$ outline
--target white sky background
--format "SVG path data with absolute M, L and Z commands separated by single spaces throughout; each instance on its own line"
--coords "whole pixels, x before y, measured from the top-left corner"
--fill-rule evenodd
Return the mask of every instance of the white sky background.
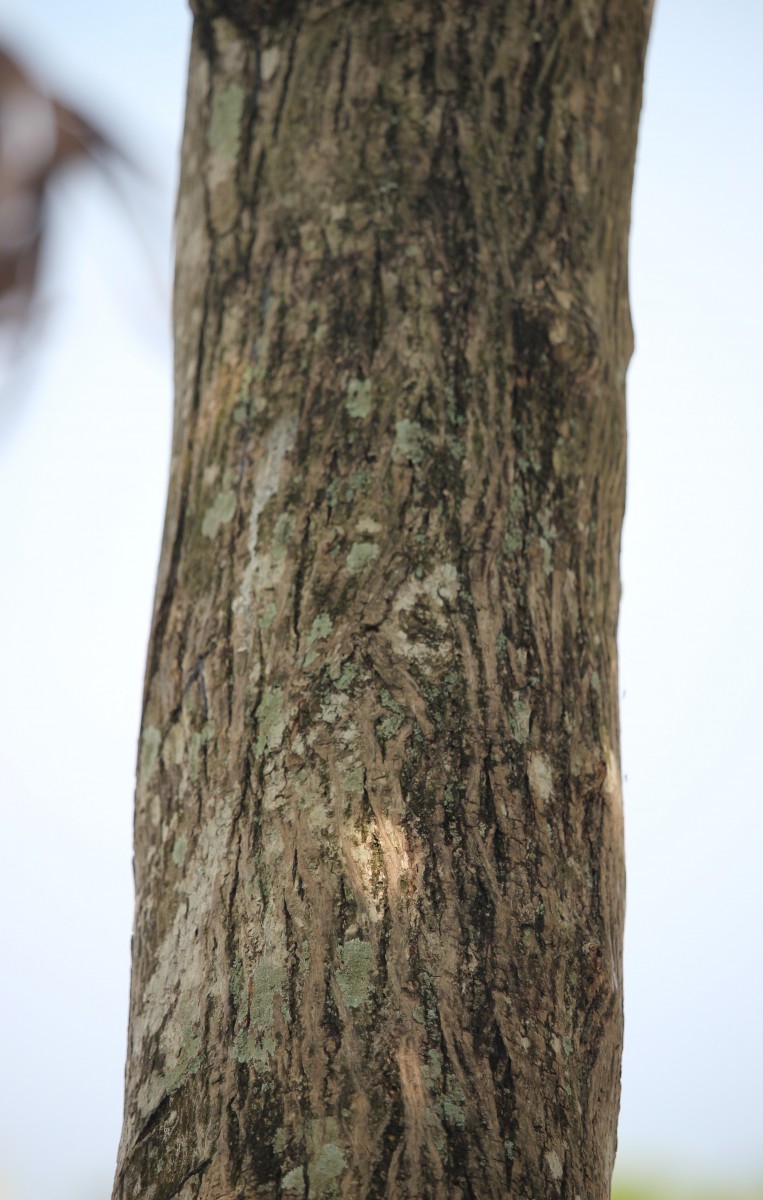
M 153 192 L 141 191 L 133 212 L 150 256 L 102 182 L 69 180 L 55 207 L 56 236 L 48 247 L 45 309 L 34 350 L 1 398 L 0 430 L 0 1197 L 4 1200 L 104 1200 L 109 1193 L 120 1124 L 132 906 L 131 809 L 143 668 L 164 504 L 170 428 L 169 247 L 189 25 L 183 4 L 94 5 L 87 0 L 6 0 L 0 35 L 141 157 L 156 179 Z M 622 719 L 629 876 L 621 1159 L 627 1166 L 661 1163 L 697 1177 L 763 1177 L 763 871 L 763 819 L 759 760 L 763 741 L 761 382 L 763 154 L 763 5 L 753 0 L 658 0 L 640 139 L 631 258 L 637 352 L 629 376 L 630 465 L 621 628 Z

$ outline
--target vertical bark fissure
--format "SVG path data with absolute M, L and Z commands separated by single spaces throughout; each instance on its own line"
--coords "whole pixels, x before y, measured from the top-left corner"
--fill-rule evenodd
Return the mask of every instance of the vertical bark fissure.
M 609 1194 L 619 1090 L 623 881 L 615 643 L 624 469 L 624 378 L 631 338 L 626 287 L 629 200 L 648 15 L 641 0 L 522 0 L 269 3 L 197 0 L 178 224 L 175 438 L 166 530 L 147 680 L 136 799 L 136 915 L 125 1115 L 114 1200 L 189 1198 L 552 1197 L 601 1200 Z

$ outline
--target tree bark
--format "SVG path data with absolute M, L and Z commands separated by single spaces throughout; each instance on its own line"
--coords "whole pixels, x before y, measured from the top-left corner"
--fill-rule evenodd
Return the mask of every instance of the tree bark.
M 197 0 L 177 227 L 175 429 L 168 508 L 146 680 L 135 820 L 136 915 L 124 1126 L 113 1197 L 123 1200 L 521 1197 L 608 1198 L 616 1141 L 622 1023 L 621 954 L 624 891 L 616 651 L 625 459 L 624 377 L 632 346 L 626 277 L 630 195 L 650 5 L 642 0 L 346 0 Z

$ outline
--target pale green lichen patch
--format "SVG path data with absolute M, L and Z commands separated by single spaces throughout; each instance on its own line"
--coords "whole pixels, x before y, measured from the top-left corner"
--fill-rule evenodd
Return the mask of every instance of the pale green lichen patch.
M 316 803 L 310 811 L 308 818 L 308 823 L 312 831 L 327 829 L 331 823 L 331 813 L 323 803 Z
M 344 775 L 342 781 L 342 790 L 347 793 L 352 794 L 361 794 L 364 789 L 364 771 L 362 766 L 352 766 Z
M 340 1147 L 332 1143 L 324 1143 L 316 1159 L 311 1162 L 308 1170 L 310 1191 L 310 1196 L 325 1196 L 335 1192 L 335 1184 L 347 1166 L 345 1155 Z
M 141 742 L 140 759 L 140 770 L 142 781 L 145 785 L 150 781 L 155 769 L 161 743 L 161 732 L 153 726 L 147 726 L 143 731 Z
M 257 723 L 257 739 L 255 745 L 255 752 L 258 757 L 278 747 L 282 740 L 285 727 L 285 719 L 282 711 L 283 691 L 281 687 L 265 688 L 265 690 L 255 715 Z
M 240 1006 L 243 993 L 243 964 L 240 958 L 236 957 L 231 973 L 230 984 L 230 992 L 237 1013 Z
M 398 463 L 408 462 L 415 466 L 420 465 L 424 460 L 426 449 L 426 434 L 420 423 L 405 419 L 397 422 L 395 427 L 396 433 L 393 451 L 393 460 Z
M 174 1062 L 164 1074 L 161 1080 L 167 1093 L 177 1090 L 189 1076 L 195 1074 L 201 1065 L 200 1038 L 191 1025 L 187 1026 L 183 1032 L 181 1043 Z
M 430 1048 L 427 1052 L 427 1061 L 424 1067 L 424 1075 L 430 1091 L 433 1096 L 433 1109 L 439 1118 L 453 1125 L 463 1127 L 465 1123 L 464 1105 L 466 1099 L 462 1088 L 455 1076 L 449 1071 L 443 1071 L 443 1061 L 441 1052 Z M 443 1076 L 445 1087 L 443 1091 Z
M 387 690 L 383 689 L 380 695 L 380 704 L 386 711 L 386 715 L 378 722 L 377 731 L 379 737 L 384 740 L 390 739 L 398 732 L 404 721 L 404 714 L 400 706 L 396 703 Z
M 314 618 L 308 638 L 308 643 L 311 645 L 317 641 L 325 639 L 331 631 L 334 623 L 328 613 L 320 613 Z
M 287 974 L 281 964 L 266 956 L 256 966 L 252 976 L 252 990 L 249 1005 L 251 1022 L 259 1029 L 265 1030 L 272 1022 L 275 995 L 283 992 Z
M 188 846 L 188 841 L 184 834 L 180 834 L 175 840 L 172 851 L 172 860 L 178 868 L 182 868 L 186 857 Z
M 358 492 L 363 493 L 367 490 L 371 481 L 371 477 L 368 471 L 364 466 L 355 470 L 349 479 L 345 491 L 345 498 L 348 503 L 353 503 L 355 496 Z
M 241 119 L 244 101 L 244 91 L 238 84 L 232 84 L 214 97 L 212 113 L 209 129 L 209 144 L 211 149 L 223 157 L 231 159 L 235 157 L 239 149 Z
M 250 415 L 251 409 L 259 411 L 254 400 L 254 384 L 259 378 L 258 368 L 251 365 L 244 366 L 241 375 L 241 381 L 237 396 L 238 402 L 233 415 L 235 421 L 244 420 Z
M 465 1097 L 462 1087 L 451 1073 L 447 1074 L 446 1091 L 441 1101 L 441 1110 L 443 1118 L 452 1125 L 463 1127 L 465 1123 L 464 1107 L 465 1103 Z
M 357 419 L 362 419 L 368 416 L 372 406 L 371 393 L 372 385 L 370 379 L 359 379 L 355 378 L 349 382 L 347 390 L 347 398 L 345 402 L 345 407 L 350 416 Z
M 444 1156 L 446 1152 L 446 1143 L 441 1122 L 435 1109 L 427 1108 L 424 1115 L 435 1147 L 440 1156 Z
M 524 494 L 520 485 L 516 482 L 510 491 L 505 531 L 502 541 L 502 553 L 509 558 L 514 558 L 521 549 L 524 541 Z
M 215 538 L 221 526 L 230 523 L 236 511 L 237 501 L 235 492 L 229 489 L 220 493 L 205 514 L 202 525 L 202 534 L 209 539 Z
M 295 520 L 293 515 L 289 513 L 283 513 L 278 518 L 273 529 L 271 552 L 274 560 L 279 561 L 285 557 L 294 530 Z
M 357 669 L 348 663 L 343 667 L 335 685 L 338 690 L 343 691 L 348 690 L 357 674 Z
M 519 692 L 514 692 L 510 716 L 511 729 L 515 740 L 520 744 L 525 744 L 529 736 L 531 713 L 530 707 Z
M 520 529 L 516 527 L 509 526 L 504 534 L 501 545 L 501 549 L 504 556 L 511 559 L 515 557 L 522 547 L 523 541 L 523 535 Z
M 326 488 L 326 501 L 330 509 L 336 508 L 339 498 L 339 493 L 341 484 L 339 480 L 335 478 L 329 482 Z
M 306 938 L 301 941 L 299 959 L 299 969 L 300 975 L 305 976 L 309 973 L 311 961 L 310 950 L 310 940 Z
M 440 1079 L 442 1075 L 442 1056 L 439 1051 L 432 1048 L 427 1051 L 427 1066 L 425 1069 L 431 1086 L 436 1084 Z
M 281 1178 L 281 1186 L 282 1190 L 293 1193 L 298 1196 L 304 1196 L 305 1190 L 305 1185 L 304 1170 L 302 1165 L 291 1170 Z
M 542 536 L 538 537 L 542 556 L 544 573 L 549 577 L 553 571 L 553 544 L 557 536 L 550 509 L 546 507 L 538 514 L 538 523 Z
M 346 1005 L 350 1008 L 357 1008 L 367 1001 L 373 990 L 371 979 L 371 972 L 373 961 L 373 949 L 369 942 L 358 939 L 351 939 L 338 949 L 342 965 L 337 975 L 337 982 Z
M 260 628 L 265 629 L 269 628 L 272 624 L 275 618 L 277 610 L 274 602 L 271 602 L 265 609 L 258 619 L 258 624 Z
M 379 552 L 379 548 L 377 544 L 366 542 L 358 542 L 353 544 L 347 557 L 347 567 L 351 574 L 356 574 L 363 570 L 374 560 L 378 557 Z
M 231 980 L 231 991 L 236 1009 L 238 1021 L 246 1020 L 244 1027 L 239 1030 L 234 1040 L 233 1057 L 240 1062 L 264 1062 L 275 1053 L 276 1047 L 273 1027 L 276 996 L 284 995 L 286 984 L 286 972 L 283 966 L 270 956 L 264 956 L 255 967 L 248 986 L 248 1003 L 244 1012 L 244 995 L 242 974 L 237 973 L 238 962 Z
M 308 646 L 313 647 L 315 642 L 323 640 L 327 637 L 333 627 L 333 623 L 330 616 L 326 613 L 320 613 L 314 620 L 308 638 Z M 318 652 L 313 648 L 309 648 L 306 653 L 303 660 L 303 665 L 308 668 L 318 657 Z

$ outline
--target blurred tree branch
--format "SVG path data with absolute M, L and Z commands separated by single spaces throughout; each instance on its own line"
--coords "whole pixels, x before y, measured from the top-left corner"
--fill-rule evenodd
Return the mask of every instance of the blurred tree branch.
M 109 158 L 127 159 L 121 149 L 85 116 L 46 91 L 7 48 L 0 46 L 0 323 L 25 324 L 39 287 L 40 253 L 47 229 L 46 201 L 51 184 L 63 169 L 78 162 L 94 163 L 103 171 Z

